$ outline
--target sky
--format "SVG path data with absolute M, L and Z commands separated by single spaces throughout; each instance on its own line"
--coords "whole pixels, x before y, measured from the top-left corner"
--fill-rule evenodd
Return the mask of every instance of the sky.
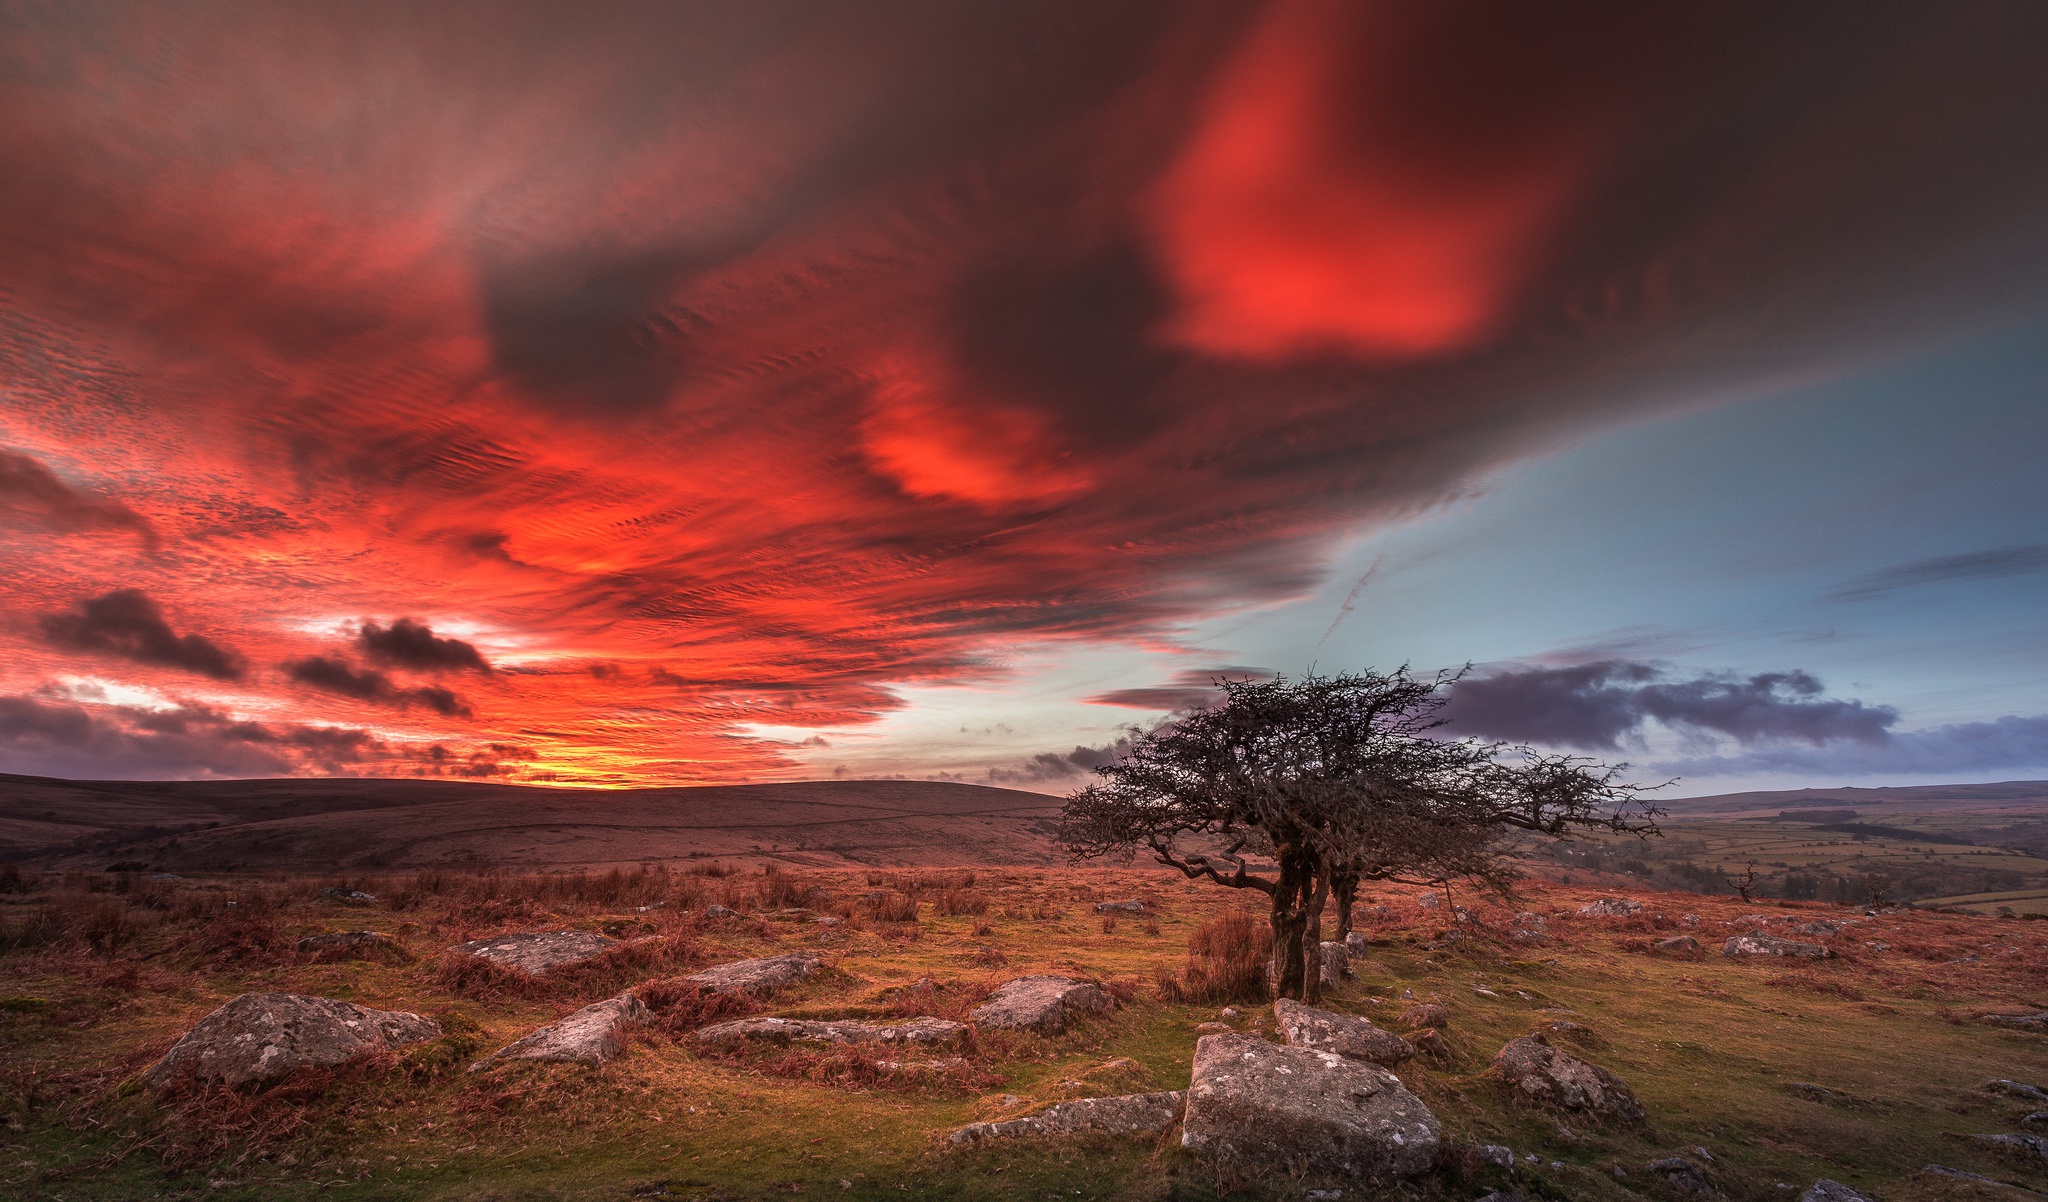
M 0 771 L 84 778 L 431 776 L 610 786 L 905 775 L 1066 792 L 1130 736 L 1237 677 L 1397 666 L 1458 670 L 1449 731 L 1624 761 L 1682 792 L 2048 777 L 2048 8 L 2033 4 L 1420 5 L 1333 0 L 747 4 L 0 4 Z

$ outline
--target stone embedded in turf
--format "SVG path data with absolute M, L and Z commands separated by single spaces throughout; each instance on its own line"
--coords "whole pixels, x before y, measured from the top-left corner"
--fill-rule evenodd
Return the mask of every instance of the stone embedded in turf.
M 1000 1139 L 1061 1134 L 1086 1133 L 1126 1137 L 1155 1137 L 1170 1129 L 1179 1118 L 1186 1096 L 1185 1090 L 1107 1097 L 1085 1098 L 1059 1103 L 1033 1114 L 1006 1120 L 977 1122 L 955 1130 L 948 1138 L 954 1144 L 971 1144 Z
M 1147 912 L 1148 907 L 1142 900 L 1131 899 L 1123 901 L 1095 903 L 1093 908 L 1095 913 L 1102 915 L 1139 915 Z
M 270 1083 L 303 1068 L 329 1068 L 366 1054 L 396 1048 L 441 1036 L 439 1023 L 411 1012 L 375 1010 L 336 1000 L 283 993 L 250 993 L 239 995 L 201 1020 L 143 1075 L 145 1084 L 158 1089 L 188 1082 L 221 1084 L 234 1088 Z
M 1511 1040 L 1495 1057 L 1491 1070 L 1527 1098 L 1562 1109 L 1582 1112 L 1631 1124 L 1642 1124 L 1647 1114 L 1624 1082 L 1612 1073 L 1550 1046 L 1541 1034 Z
M 1655 951 L 1667 954 L 1688 955 L 1700 953 L 1703 949 L 1696 939 L 1687 934 L 1654 941 L 1651 948 Z
M 2025 1134 L 1998 1133 L 1994 1134 L 1974 1134 L 1969 1138 L 2002 1151 L 2018 1154 L 2030 1160 L 2048 1161 L 2048 1140 L 2038 1135 Z
M 1366 1018 L 1311 1007 L 1292 999 L 1279 999 L 1273 1006 L 1279 1032 L 1290 1046 L 1335 1053 L 1350 1058 L 1390 1067 L 1414 1056 L 1414 1048 L 1408 1041 L 1375 1025 Z
M 695 1037 L 705 1043 L 759 1041 L 779 1043 L 806 1042 L 845 1045 L 866 1044 L 901 1045 L 956 1045 L 970 1030 L 965 1024 L 941 1018 L 922 1016 L 904 1022 L 883 1024 L 856 1020 L 806 1020 L 765 1017 L 741 1018 L 701 1029 Z
M 1065 1030 L 1075 1016 L 1109 1010 L 1115 1005 L 1109 994 L 1094 983 L 1056 975 L 1043 975 L 1013 979 L 995 990 L 983 1004 L 975 1008 L 970 1017 L 976 1025 L 999 1029 L 1029 1029 L 1045 1034 L 1056 1034 Z
M 1596 917 L 1626 917 L 1640 913 L 1643 909 L 1642 903 L 1631 899 L 1608 897 L 1602 897 L 1579 907 L 1576 912 L 1581 916 Z
M 1292 1173 L 1377 1182 L 1415 1176 L 1432 1168 L 1443 1137 L 1431 1112 L 1384 1067 L 1327 1052 L 1276 1045 L 1253 1036 L 1205 1035 L 1197 1044 L 1183 1127 L 1182 1146 L 1261 1181 Z
M 378 958 L 399 952 L 398 944 L 389 936 L 375 931 L 357 930 L 358 931 L 332 932 L 299 939 L 295 945 L 297 953 L 327 960 Z
M 646 1021 L 650 1013 L 642 1002 L 630 993 L 586 1006 L 556 1023 L 542 1027 L 470 1066 L 471 1073 L 501 1061 L 520 1060 L 576 1063 L 590 1065 L 606 1063 L 624 1053 L 623 1028 Z
M 1721 951 L 1724 956 L 1763 956 L 1805 958 L 1829 958 L 1832 954 L 1825 946 L 1758 934 L 1744 934 L 1728 938 Z
M 2012 1029 L 2042 1032 L 2048 1032 L 2048 1011 L 2016 1015 L 1990 1014 L 1981 1016 L 1981 1021 L 1993 1025 Z
M 1335 941 L 1321 941 L 1319 948 L 1320 978 L 1324 989 L 1335 989 L 1354 975 L 1346 943 Z
M 564 930 L 505 935 L 463 943 L 452 949 L 455 953 L 474 957 L 501 967 L 533 974 L 539 974 L 593 960 L 621 945 L 620 941 L 593 932 Z
M 1449 1019 L 1448 1009 L 1440 1003 L 1431 1002 L 1416 1004 L 1408 1007 L 1401 1016 L 1401 1021 L 1412 1030 L 1419 1030 L 1425 1028 L 1442 1028 L 1448 1025 Z
M 1872 1202 L 1869 1198 L 1845 1184 L 1829 1179 L 1822 1179 L 1815 1182 L 1800 1195 L 1799 1202 Z
M 1699 1166 L 1682 1157 L 1669 1157 L 1648 1163 L 1644 1170 L 1660 1179 L 1674 1190 L 1680 1193 L 1702 1196 L 1715 1196 L 1719 1193 Z
M 795 953 L 776 956 L 742 960 L 714 966 L 681 979 L 712 993 L 746 993 L 764 995 L 800 981 L 815 972 L 819 963 L 819 957 Z
M 2048 1101 L 2048 1091 L 2033 1085 L 2009 1079 L 1995 1079 L 1985 1083 L 1982 1088 L 1990 1092 L 2033 1101 Z

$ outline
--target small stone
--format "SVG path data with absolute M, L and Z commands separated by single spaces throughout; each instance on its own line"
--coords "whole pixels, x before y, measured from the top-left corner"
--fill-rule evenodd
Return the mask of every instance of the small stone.
M 1209 1021 L 1196 1024 L 1194 1030 L 1201 1032 L 1209 1033 L 1220 1032 L 1229 1032 L 1234 1030 L 1228 1023 Z
M 1124 901 L 1104 902 L 1095 903 L 1093 907 L 1095 913 L 1102 915 L 1137 915 L 1146 913 L 1148 908 L 1142 900 L 1132 899 Z
M 1651 945 L 1654 951 L 1670 954 L 1689 955 L 1700 953 L 1702 949 L 1698 940 L 1689 935 L 1680 935 L 1658 940 Z
M 2019 1120 L 2019 1124 L 2023 1127 L 2048 1129 L 2048 1111 L 2038 1111 L 2027 1114 Z
M 705 907 L 703 913 L 706 918 L 716 919 L 741 918 L 739 911 L 720 904 L 712 904 Z
M 1421 908 L 1427 910 L 1434 910 L 1440 907 L 1442 903 L 1438 895 L 1433 892 L 1424 892 L 1416 896 L 1416 904 Z
M 592 960 L 621 945 L 619 941 L 592 932 L 564 930 L 506 935 L 463 943 L 452 949 L 457 954 L 472 956 L 501 967 L 533 974 L 538 974 Z
M 970 1029 L 965 1024 L 937 1017 L 920 1017 L 897 1023 L 873 1023 L 860 1020 L 798 1020 L 768 1017 L 736 1019 L 701 1029 L 696 1036 L 700 1042 L 712 1043 L 754 1041 L 779 1043 L 804 1042 L 844 1045 L 880 1044 L 885 1045 L 947 1045 L 960 1043 Z
M 501 1061 L 523 1060 L 594 1065 L 608 1062 L 623 1053 L 625 1044 L 619 1033 L 623 1028 L 647 1021 L 648 1009 L 633 994 L 625 994 L 584 1007 L 556 1023 L 546 1025 L 470 1066 L 471 1073 Z
M 1476 1151 L 1481 1164 L 1512 1171 L 1515 1165 L 1515 1156 L 1511 1148 L 1501 1145 L 1480 1145 Z
M 741 993 L 764 995 L 795 983 L 812 974 L 818 968 L 819 960 L 816 956 L 795 953 L 769 957 L 741 960 L 715 966 L 681 978 L 707 992 L 716 994 Z
M 337 887 L 327 887 L 316 892 L 315 897 L 357 903 L 371 903 L 379 900 L 376 896 L 359 890 Z
M 1344 942 L 1322 941 L 1319 947 L 1320 979 L 1324 989 L 1337 989 L 1346 980 L 1354 976 L 1348 951 Z
M 1669 1157 L 1648 1163 L 1645 1167 L 1647 1171 L 1660 1177 L 1674 1189 L 1683 1193 L 1710 1196 L 1718 1193 L 1701 1168 L 1683 1157 Z
M 1640 913 L 1643 909 L 1642 903 L 1631 899 L 1612 897 L 1602 897 L 1579 907 L 1576 912 L 1581 916 L 1596 917 L 1626 917 Z
M 1728 938 L 1721 951 L 1724 956 L 1763 956 L 1825 959 L 1833 954 L 1824 946 L 1757 934 L 1745 934 Z
M 1056 1034 L 1065 1030 L 1075 1016 L 1106 1011 L 1114 1007 L 1114 1000 L 1096 984 L 1063 976 L 1045 975 L 1013 979 L 998 988 L 970 1016 L 975 1024 L 996 1029 L 1030 1029 L 1046 1034 Z
M 1084 1098 L 1055 1104 L 1042 1111 L 1014 1119 L 974 1123 L 956 1130 L 948 1138 L 954 1144 L 971 1144 L 1000 1139 L 1084 1132 L 1115 1136 L 1159 1136 L 1177 1122 L 1186 1097 L 1185 1090 L 1108 1097 Z
M 299 939 L 294 946 L 298 953 L 324 960 L 377 958 L 400 951 L 396 943 L 389 935 L 367 930 L 332 932 Z
M 1449 1061 L 1453 1054 L 1449 1044 L 1440 1030 L 1433 1028 L 1422 1028 L 1409 1034 L 1408 1040 L 1417 1051 L 1440 1061 Z
M 1362 932 L 1354 930 L 1347 933 L 1343 941 L 1347 953 L 1352 956 L 1363 956 L 1368 952 L 1370 945 L 1369 937 Z
M 1581 1111 L 1633 1125 L 1644 1123 L 1647 1114 L 1624 1082 L 1617 1076 L 1568 1053 L 1552 1048 L 1541 1034 L 1519 1038 L 1505 1045 L 1493 1061 L 1492 1070 L 1527 1098 L 1566 1110 Z
M 1842 1183 L 1829 1179 L 1822 1179 L 1815 1182 L 1800 1195 L 1799 1202 L 1872 1202 L 1865 1195 Z
M 965 1071 L 969 1066 L 965 1058 L 956 1056 L 936 1059 L 908 1060 L 883 1059 L 871 1062 L 875 1068 L 886 1073 L 901 1075 L 940 1075 Z

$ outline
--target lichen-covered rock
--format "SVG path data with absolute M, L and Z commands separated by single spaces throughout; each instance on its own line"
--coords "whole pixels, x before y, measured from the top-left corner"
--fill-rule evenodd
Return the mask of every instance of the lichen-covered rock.
M 1986 1082 L 1982 1088 L 1990 1092 L 2033 1101 L 2048 1101 L 2048 1091 L 2034 1085 L 2009 1079 L 1995 1079 Z
M 472 1065 L 470 1071 L 478 1071 L 496 1062 L 519 1060 L 576 1063 L 590 1065 L 606 1063 L 624 1052 L 623 1028 L 647 1021 L 649 1011 L 635 995 L 624 994 L 583 1008 L 555 1023 L 544 1026 Z
M 1408 1041 L 1375 1025 L 1366 1018 L 1311 1007 L 1292 999 L 1280 999 L 1273 1004 L 1278 1031 L 1290 1046 L 1335 1053 L 1347 1057 L 1390 1067 L 1414 1056 L 1414 1048 Z
M 375 959 L 403 955 L 396 942 L 389 935 L 367 930 L 333 932 L 302 938 L 296 942 L 295 949 L 300 954 L 322 960 Z
M 184 1083 L 218 1083 L 234 1088 L 270 1083 L 300 1069 L 333 1067 L 365 1054 L 404 1046 L 442 1035 L 437 1022 L 410 1012 L 376 1010 L 332 999 L 282 993 L 249 993 L 236 997 L 200 1021 L 143 1075 L 144 1084 L 160 1089 Z
M 1576 912 L 1581 916 L 1596 917 L 1626 917 L 1640 913 L 1643 909 L 1642 903 L 1631 899 L 1611 897 L 1602 897 L 1579 907 Z
M 1825 959 L 1832 954 L 1825 946 L 1759 934 L 1743 934 L 1728 938 L 1721 951 L 1724 956 L 1763 956 Z
M 999 1029 L 1029 1029 L 1045 1034 L 1056 1034 L 1065 1030 L 1076 1016 L 1109 1010 L 1115 1005 L 1109 994 L 1094 983 L 1056 975 L 1044 975 L 1013 979 L 1000 987 L 969 1016 L 976 1025 Z
M 1525 1097 L 1561 1109 L 1577 1111 L 1630 1124 L 1645 1122 L 1646 1112 L 1624 1082 L 1614 1074 L 1551 1046 L 1541 1034 L 1512 1040 L 1494 1057 L 1493 1071 Z
M 925 1016 L 898 1023 L 875 1023 L 858 1020 L 809 1020 L 762 1017 L 741 1018 L 698 1030 L 696 1039 L 708 1043 L 755 1041 L 779 1043 L 806 1042 L 842 1045 L 956 1045 L 970 1030 L 965 1024 L 945 1019 Z
M 1435 1161 L 1442 1137 L 1437 1119 L 1389 1071 L 1377 1065 L 1328 1052 L 1276 1045 L 1253 1036 L 1207 1035 L 1198 1042 L 1183 1123 L 1183 1147 L 1263 1181 L 1294 1173 L 1369 1181 L 1407 1178 L 1427 1171 Z
M 1349 956 L 1356 957 L 1366 956 L 1369 952 L 1370 944 L 1369 936 L 1360 931 L 1354 930 L 1346 934 L 1343 943 Z
M 1008 1138 L 1085 1133 L 1126 1137 L 1157 1137 L 1178 1122 L 1186 1096 L 1185 1090 L 1106 1097 L 1083 1098 L 1055 1104 L 1042 1111 L 1012 1119 L 973 1123 L 953 1131 L 948 1139 L 954 1144 L 972 1144 Z
M 1142 900 L 1131 899 L 1122 901 L 1095 903 L 1093 908 L 1095 913 L 1102 915 L 1141 915 L 1147 912 L 1148 907 Z
M 594 932 L 564 930 L 505 935 L 462 943 L 452 950 L 457 954 L 472 956 L 501 967 L 531 974 L 539 974 L 592 960 L 621 945 L 619 941 Z
M 768 994 L 806 978 L 817 969 L 820 960 L 815 956 L 794 953 L 776 956 L 741 960 L 714 966 L 682 978 L 707 992 L 720 994 L 733 993 Z
M 1321 941 L 1319 948 L 1321 986 L 1326 989 L 1335 989 L 1354 975 L 1346 943 L 1335 941 Z

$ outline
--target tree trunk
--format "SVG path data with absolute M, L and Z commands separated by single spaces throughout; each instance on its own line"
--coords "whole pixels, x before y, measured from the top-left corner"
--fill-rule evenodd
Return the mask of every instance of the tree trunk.
M 1308 920 L 1304 934 L 1304 1001 L 1313 1004 L 1320 1002 L 1322 989 L 1321 952 L 1322 913 L 1329 894 L 1329 880 L 1327 871 L 1312 872 L 1311 896 L 1307 905 Z
M 1331 886 L 1336 906 L 1336 942 L 1346 942 L 1353 929 L 1355 901 L 1360 884 L 1360 873 L 1354 866 L 1335 870 L 1332 874 Z
M 1313 861 L 1299 845 L 1283 845 L 1275 849 L 1279 878 L 1273 894 L 1271 921 L 1273 932 L 1272 967 L 1277 996 L 1305 1001 L 1307 959 L 1305 946 L 1310 918 L 1307 902 L 1314 889 Z

